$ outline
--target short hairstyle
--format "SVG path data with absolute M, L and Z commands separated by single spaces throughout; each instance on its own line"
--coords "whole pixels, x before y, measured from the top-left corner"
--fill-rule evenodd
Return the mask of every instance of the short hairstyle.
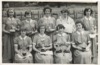
M 75 25 L 76 25 L 80 23 L 82 25 L 82 29 L 83 28 L 86 30 L 85 26 L 81 20 L 77 21 L 76 21 Z
M 15 18 L 16 17 L 16 13 L 14 9 L 8 9 L 7 12 L 7 17 L 9 17 L 9 11 L 12 10 L 13 10 L 14 14 L 13 17 Z
M 49 9 L 51 14 L 52 10 L 50 7 L 46 7 L 43 9 L 44 15 L 47 8 L 48 9 Z
M 67 9 L 63 9 L 62 8 L 61 13 L 68 13 L 69 15 L 69 11 Z
M 66 29 L 65 28 L 62 24 L 58 24 L 56 28 L 56 30 L 62 29 Z
M 21 34 L 21 32 L 26 31 L 24 32 L 28 31 L 23 27 L 21 27 L 19 31 L 19 34 Z
M 24 16 L 27 17 L 25 16 L 33 13 L 30 11 L 25 11 Z
M 37 30 L 40 34 L 40 28 L 43 27 L 45 28 L 45 32 L 46 32 L 46 28 L 45 25 L 40 25 Z
M 90 15 L 94 14 L 93 13 L 93 10 L 90 8 L 85 8 L 84 13 L 85 17 L 86 16 L 86 12 L 90 10 L 91 11 Z

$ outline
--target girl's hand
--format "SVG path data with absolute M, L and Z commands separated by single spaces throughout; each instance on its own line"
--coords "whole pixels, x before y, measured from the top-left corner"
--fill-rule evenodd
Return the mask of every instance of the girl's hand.
M 22 54 L 19 50 L 17 53 L 22 56 Z
M 8 31 L 10 32 L 15 32 L 15 29 L 11 29 L 11 30 Z
M 42 52 L 38 50 L 38 51 L 35 52 L 40 53 Z
M 82 51 L 82 48 L 81 47 L 77 47 L 78 50 Z
M 41 51 L 47 51 L 48 49 L 49 48 L 43 47 L 42 47 Z
M 70 44 L 70 42 L 66 42 L 65 45 L 68 47 Z
M 59 47 L 57 47 L 56 50 L 57 51 L 61 50 L 61 48 Z
M 66 44 L 70 44 L 72 42 L 66 42 Z
M 86 47 L 86 51 L 90 51 L 90 48 Z
M 4 32 L 10 34 L 10 31 L 9 31 Z

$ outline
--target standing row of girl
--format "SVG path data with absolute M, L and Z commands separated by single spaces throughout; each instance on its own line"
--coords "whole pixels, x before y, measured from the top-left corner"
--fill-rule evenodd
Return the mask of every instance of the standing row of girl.
M 91 50 L 93 52 L 91 49 L 92 44 L 89 36 L 90 33 L 95 33 L 93 32 L 95 27 L 94 22 L 95 24 L 95 18 L 91 17 L 92 11 L 90 8 L 86 8 L 84 11 L 84 15 L 85 15 L 82 19 L 82 20 L 75 23 L 73 19 L 69 16 L 69 11 L 66 9 L 61 10 L 61 14 L 62 14 L 57 20 L 53 17 L 51 16 L 52 10 L 51 8 L 47 7 L 43 9 L 44 15 L 43 17 L 38 20 L 40 21 L 32 20 L 31 17 L 31 12 L 26 11 L 24 16 L 27 18 L 25 20 L 21 22 L 19 19 L 15 18 L 15 12 L 13 9 L 9 9 L 7 12 L 7 14 L 8 18 L 4 19 L 3 20 L 3 60 L 6 62 L 26 63 L 34 63 L 32 62 L 39 63 L 61 63 L 68 64 L 72 63 L 72 60 L 74 60 L 74 64 L 90 64 L 91 62 L 91 57 L 96 54 L 94 53 L 96 52 L 92 53 L 91 54 Z M 36 52 L 32 53 L 33 49 Z

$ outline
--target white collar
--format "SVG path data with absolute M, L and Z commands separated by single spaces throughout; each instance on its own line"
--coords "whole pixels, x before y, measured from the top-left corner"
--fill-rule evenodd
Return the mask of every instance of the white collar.
M 26 35 L 23 39 L 20 35 L 19 37 L 22 41 L 24 39 L 25 40 L 27 36 Z
M 91 17 L 86 17 L 85 15 L 85 19 L 90 20 L 91 20 L 92 17 L 90 16 Z
M 82 30 L 81 32 L 77 31 L 78 34 L 82 33 L 83 35 L 84 31 Z
M 31 18 L 29 22 L 27 19 L 25 20 L 27 23 L 31 23 L 33 20 Z
M 58 33 L 58 36 L 65 36 L 66 33 L 61 33 L 63 34 Z
M 45 37 L 47 35 L 43 34 L 44 35 L 39 34 L 40 37 Z
M 44 19 L 51 19 L 52 17 L 51 16 L 47 17 L 44 15 Z

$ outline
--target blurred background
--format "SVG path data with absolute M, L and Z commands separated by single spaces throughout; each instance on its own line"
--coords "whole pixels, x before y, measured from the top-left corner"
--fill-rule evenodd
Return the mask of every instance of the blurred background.
M 78 19 L 82 18 L 83 16 L 83 12 L 85 8 L 92 8 L 93 10 L 94 11 L 92 16 L 96 18 L 97 20 L 97 2 L 93 3 L 85 2 L 20 2 L 22 1 L 17 2 L 13 1 L 15 2 L 11 1 L 12 2 L 8 1 L 10 2 L 4 1 L 2 3 L 3 17 L 6 17 L 6 12 L 8 8 L 14 8 L 16 12 L 16 16 L 17 14 L 16 18 L 17 17 L 21 20 L 25 19 L 24 18 L 24 12 L 27 10 L 31 10 L 32 14 L 32 19 L 36 19 L 37 20 L 42 17 L 43 14 L 42 11 L 44 7 L 49 6 L 52 8 L 53 14 L 57 14 L 58 17 L 60 14 L 60 10 L 63 8 L 65 8 L 69 10 L 70 14 L 71 17 L 76 21 Z

